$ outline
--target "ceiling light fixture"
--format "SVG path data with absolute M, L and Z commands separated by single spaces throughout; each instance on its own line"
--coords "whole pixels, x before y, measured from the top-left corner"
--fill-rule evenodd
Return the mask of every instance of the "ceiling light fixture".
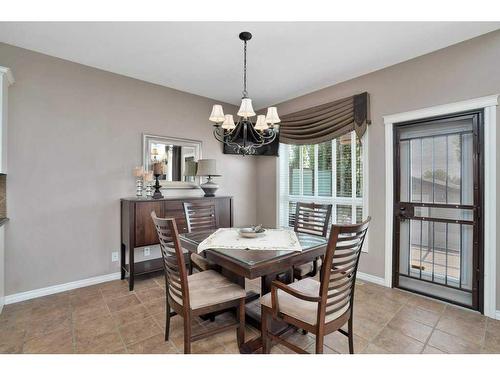
M 276 138 L 277 134 L 277 129 L 273 126 L 280 122 L 276 107 L 269 107 L 267 110 L 267 115 L 258 115 L 255 125 L 250 118 L 256 115 L 253 109 L 252 100 L 248 97 L 247 86 L 247 43 L 252 37 L 251 32 L 240 32 L 239 37 L 244 43 L 244 60 L 242 101 L 237 114 L 239 118 L 235 125 L 232 115 L 224 114 L 222 106 L 218 104 L 214 105 L 208 120 L 214 123 L 214 137 L 220 142 L 225 144 L 233 149 L 237 153 L 243 155 L 254 155 L 257 149 L 273 142 Z

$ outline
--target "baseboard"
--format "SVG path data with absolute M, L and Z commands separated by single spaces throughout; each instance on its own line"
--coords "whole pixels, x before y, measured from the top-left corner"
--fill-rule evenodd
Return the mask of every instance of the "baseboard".
M 500 320 L 500 310 L 496 310 L 495 317 L 496 320 Z
M 33 290 L 14 294 L 8 295 L 4 297 L 4 301 L 5 305 L 23 301 L 44 296 L 58 293 L 83 287 L 97 284 L 109 281 L 120 279 L 120 272 L 114 273 L 90 278 L 52 286 Z
M 387 286 L 384 278 L 379 277 L 364 273 L 360 272 L 357 272 L 357 278 L 359 278 L 361 280 L 369 282 L 383 286 Z

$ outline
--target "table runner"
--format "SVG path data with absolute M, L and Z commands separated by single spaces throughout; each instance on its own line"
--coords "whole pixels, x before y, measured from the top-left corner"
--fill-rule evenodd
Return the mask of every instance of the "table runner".
M 238 228 L 220 228 L 198 245 L 197 252 L 200 253 L 208 249 L 221 249 L 276 250 L 303 251 L 296 234 L 293 230 L 285 229 L 268 229 L 262 234 L 255 238 L 244 238 L 239 235 Z

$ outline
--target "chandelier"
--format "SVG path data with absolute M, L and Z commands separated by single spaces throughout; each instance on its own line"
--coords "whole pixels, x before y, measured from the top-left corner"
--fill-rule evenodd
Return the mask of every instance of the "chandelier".
M 214 137 L 220 142 L 228 146 L 236 153 L 243 155 L 254 155 L 257 149 L 273 142 L 277 135 L 277 129 L 273 126 L 280 122 L 276 107 L 268 107 L 266 115 L 258 115 L 256 119 L 255 123 L 250 119 L 256 115 L 253 109 L 252 100 L 248 97 L 247 86 L 247 43 L 252 37 L 251 32 L 240 32 L 239 37 L 244 43 L 244 55 L 243 86 L 242 99 L 240 107 L 237 113 L 238 119 L 237 123 L 234 122 L 233 115 L 229 114 L 224 115 L 223 109 L 221 105 L 214 105 L 210 115 L 209 120 L 214 123 Z

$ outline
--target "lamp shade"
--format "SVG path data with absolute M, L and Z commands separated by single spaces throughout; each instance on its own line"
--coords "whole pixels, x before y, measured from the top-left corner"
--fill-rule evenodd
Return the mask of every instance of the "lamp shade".
M 269 126 L 268 125 L 266 122 L 266 116 L 262 115 L 258 115 L 257 118 L 256 124 L 255 125 L 255 129 L 261 131 L 267 130 Z
M 200 159 L 198 162 L 198 166 L 196 175 L 199 176 L 220 176 L 217 174 L 216 167 L 216 160 L 214 159 Z
M 235 128 L 235 124 L 233 119 L 233 115 L 225 115 L 225 119 L 223 123 L 222 124 L 222 128 L 225 129 L 231 130 Z
M 275 107 L 269 107 L 267 110 L 266 121 L 268 124 L 272 124 L 272 125 L 276 124 L 280 122 L 280 119 L 277 112 L 277 108 Z
M 223 109 L 221 105 L 214 105 L 212 109 L 212 111 L 209 118 L 210 121 L 215 123 L 219 123 L 223 122 L 225 118 L 224 117 Z
M 184 175 L 185 176 L 196 176 L 197 168 L 197 162 L 193 160 L 188 160 L 185 162 Z
M 254 112 L 252 104 L 252 100 L 248 98 L 243 98 L 241 104 L 240 108 L 238 112 L 238 116 L 246 118 L 250 117 L 255 116 L 255 112 Z

